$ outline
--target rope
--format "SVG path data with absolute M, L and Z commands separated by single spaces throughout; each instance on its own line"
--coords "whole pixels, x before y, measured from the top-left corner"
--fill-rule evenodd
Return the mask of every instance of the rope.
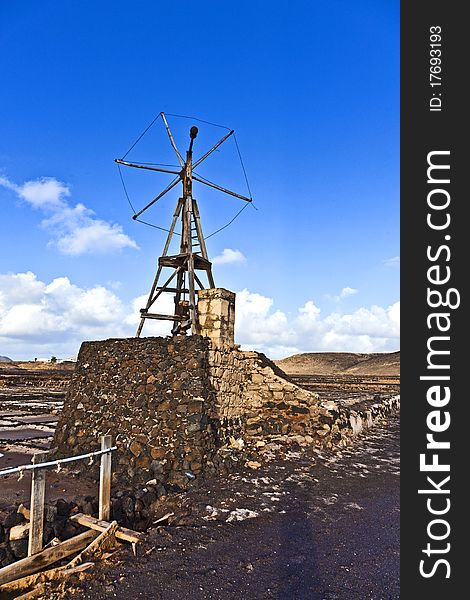
M 130 199 L 123 177 L 121 170 L 120 164 L 116 163 L 118 167 L 120 179 L 128 202 L 134 214 L 136 213 L 136 211 Z
M 134 219 L 134 220 L 150 227 L 155 228 L 159 230 L 164 231 L 168 233 L 170 232 L 170 230 L 156 225 L 142 220 L 140 219 Z M 181 234 L 175 231 L 174 230 L 173 234 L 181 237 Z
M 236 137 L 235 133 L 234 132 L 233 136 L 237 151 L 240 161 L 242 168 L 244 174 L 245 180 L 249 194 L 250 199 L 252 200 L 252 195 L 247 175 L 238 143 Z
M 127 151 L 121 159 L 122 160 L 126 159 L 125 158 L 135 146 L 142 138 L 153 125 L 161 115 L 161 111 L 140 135 Z
M 215 235 L 226 228 L 233 223 L 244 210 L 248 207 L 249 203 L 246 203 L 236 215 L 226 224 L 222 227 L 205 237 L 206 240 Z
M 230 128 L 225 126 L 197 118 L 191 116 L 168 113 L 165 113 L 165 115 L 175 117 L 188 119 L 207 124 L 217 127 L 225 129 L 229 131 L 231 130 Z

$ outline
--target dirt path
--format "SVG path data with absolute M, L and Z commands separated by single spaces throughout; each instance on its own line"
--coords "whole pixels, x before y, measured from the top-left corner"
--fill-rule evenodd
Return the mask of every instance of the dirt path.
M 172 600 L 399 600 L 399 422 L 397 418 L 385 426 L 377 426 L 352 447 L 336 456 L 290 452 L 286 460 L 270 459 L 258 470 L 245 469 L 212 485 L 212 494 L 196 489 L 185 495 L 183 505 L 187 507 L 179 526 L 162 528 L 152 531 L 137 560 L 128 550 L 83 578 L 81 582 L 66 593 L 66 598 L 102 599 L 106 598 Z

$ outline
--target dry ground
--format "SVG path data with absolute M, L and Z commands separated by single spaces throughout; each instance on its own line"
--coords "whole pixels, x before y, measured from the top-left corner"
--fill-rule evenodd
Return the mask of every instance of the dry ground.
M 290 452 L 282 458 L 268 450 L 258 471 L 244 468 L 222 480 L 205 481 L 203 486 L 178 497 L 177 517 L 174 526 L 153 529 L 136 559 L 128 549 L 118 553 L 81 577 L 81 581 L 69 582 L 63 598 L 96 600 L 139 598 L 157 600 L 399 600 L 399 422 L 397 417 L 389 423 L 377 426 L 347 449 L 335 455 L 314 451 Z
M 176 513 L 173 525 L 152 530 L 135 558 L 127 548 L 96 565 L 93 570 L 68 583 L 61 596 L 68 599 L 143 598 L 162 600 L 263 600 L 399 600 L 399 422 L 397 417 L 388 424 L 377 425 L 340 454 L 329 454 L 300 448 L 287 453 L 275 448 L 266 448 L 260 469 L 253 470 L 239 464 L 238 470 L 228 477 L 201 481 L 189 492 L 168 497 L 168 508 Z M 383 390 L 374 384 L 399 386 L 399 353 L 380 355 L 322 353 L 296 356 L 277 363 L 288 372 L 308 376 L 302 383 L 326 397 L 372 394 Z M 22 390 L 15 386 L 10 398 L 8 389 L 0 387 L 4 417 L 46 414 L 44 402 L 55 408 L 58 398 L 45 387 L 27 384 Z M 6 443 L 3 462 L 13 463 L 49 441 L 38 438 L 30 441 L 29 446 Z M 27 477 L 20 482 L 3 480 L 3 502 L 9 504 L 27 499 Z M 0 379 L 13 369 L 19 375 L 33 372 L 33 377 L 49 376 L 43 365 L 3 363 L 0 368 Z M 66 490 L 58 476 L 50 479 L 49 497 L 70 497 L 77 485 L 76 481 Z M 28 423 L 27 427 L 53 427 L 52 422 L 43 425 Z M 57 598 L 57 591 L 49 590 L 47 598 Z M 61 368 L 49 369 L 53 379 Z

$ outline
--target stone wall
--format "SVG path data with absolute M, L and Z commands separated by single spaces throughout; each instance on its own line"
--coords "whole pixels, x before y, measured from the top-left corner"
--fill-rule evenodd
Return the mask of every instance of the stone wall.
M 104 341 L 82 343 L 76 367 L 55 434 L 54 445 L 57 454 L 63 456 L 96 448 L 99 435 L 109 433 L 117 440 L 119 450 L 114 460 L 116 477 L 129 481 L 146 481 L 155 477 L 177 484 L 187 471 L 197 475 L 202 471 L 203 463 L 213 454 L 215 439 L 209 417 L 208 340 L 198 336 L 185 337 L 112 339 Z
M 350 437 L 397 407 L 397 399 L 349 406 L 333 401 L 321 402 L 317 394 L 299 387 L 288 380 L 283 372 L 261 353 L 241 351 L 238 347 L 199 336 L 119 339 L 84 343 L 81 348 L 76 368 L 56 431 L 54 443 L 55 453 L 61 457 L 95 449 L 100 435 L 110 433 L 117 440 L 118 450 L 113 461 L 115 478 L 125 482 L 142 484 L 153 478 L 164 484 L 183 486 L 205 470 L 220 470 L 225 468 L 223 449 L 232 448 L 249 450 L 264 440 L 274 439 L 306 445 L 313 444 L 324 447 L 344 446 Z
M 288 380 L 286 374 L 261 353 L 241 351 L 238 347 L 216 347 L 211 343 L 208 361 L 211 387 L 214 394 L 213 405 L 215 409 L 214 420 L 218 421 L 219 437 L 227 444 L 231 438 L 241 438 L 248 445 L 273 437 L 287 442 L 292 441 L 305 445 L 312 444 L 329 448 L 345 446 L 352 436 L 372 425 L 376 419 L 384 417 L 399 408 L 399 395 L 392 398 L 379 398 L 375 401 L 350 404 L 333 401 L 321 401 L 319 395 L 298 386 Z

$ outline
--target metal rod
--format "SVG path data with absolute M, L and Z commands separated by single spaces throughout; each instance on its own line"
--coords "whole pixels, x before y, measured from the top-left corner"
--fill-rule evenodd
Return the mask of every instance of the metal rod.
M 143 208 L 132 217 L 135 220 L 146 210 L 161 198 L 181 181 L 181 177 L 179 177 L 172 181 L 156 198 L 155 198 Z
M 193 179 L 208 186 L 218 190 L 227 194 L 238 198 L 248 202 L 252 202 L 252 199 L 243 196 L 232 191 L 222 187 L 207 180 L 204 180 L 200 178 L 193 174 Z
M 101 455 L 107 453 L 112 452 L 117 450 L 117 446 L 113 446 L 113 447 L 105 450 L 101 450 L 81 455 L 66 458 L 39 464 L 28 464 L 10 468 L 6 469 L 0 471 L 0 476 L 7 475 L 13 473 L 18 473 L 23 471 L 30 470 L 41 469 L 50 467 L 69 462 L 72 462 L 84 459 Z
M 179 152 L 175 143 L 170 129 L 164 114 L 165 113 L 161 112 L 162 119 L 163 121 L 172 146 L 177 156 L 179 162 L 182 167 L 183 167 L 183 160 Z
M 136 164 L 137 163 L 132 163 L 119 159 L 115 159 L 114 163 L 115 162 L 123 165 L 141 169 L 154 171 L 178 175 L 181 173 L 178 171 L 165 169 Z
M 197 167 L 200 164 L 214 151 L 231 136 L 234 132 L 234 130 L 232 130 L 227 134 L 208 151 L 200 158 L 193 164 L 193 169 Z

